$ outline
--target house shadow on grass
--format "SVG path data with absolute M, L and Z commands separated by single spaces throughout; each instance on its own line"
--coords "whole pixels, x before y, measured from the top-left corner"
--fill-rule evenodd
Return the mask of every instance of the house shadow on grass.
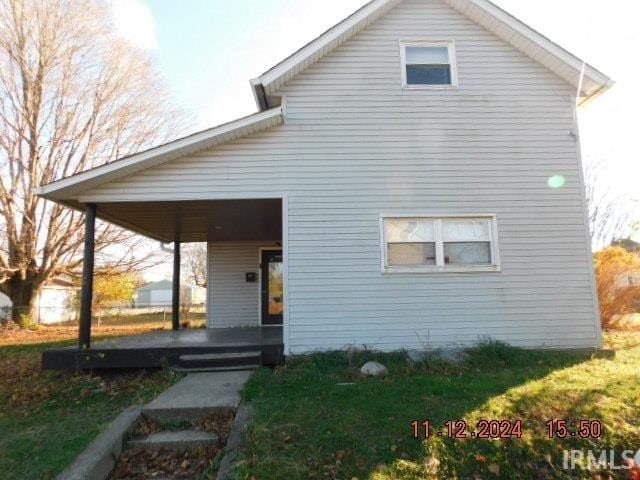
M 255 375 L 245 389 L 244 397 L 254 405 L 255 419 L 247 438 L 241 472 L 259 478 L 342 478 L 406 479 L 439 478 L 471 478 L 476 470 L 467 473 L 466 469 L 451 468 L 447 475 L 439 476 L 428 462 L 437 463 L 439 471 L 458 460 L 447 455 L 475 455 L 475 449 L 452 447 L 440 437 L 433 438 L 433 432 L 446 432 L 445 421 L 460 419 L 470 420 L 494 400 L 510 396 L 513 389 L 523 388 L 556 372 L 578 367 L 592 357 L 556 352 L 526 351 L 494 343 L 489 343 L 471 351 L 462 364 L 454 365 L 432 358 L 418 364 L 408 364 L 404 353 L 384 354 L 373 352 L 342 352 L 324 353 L 292 359 L 287 366 L 273 372 L 265 370 Z M 383 378 L 361 378 L 358 368 L 368 360 L 378 360 L 388 367 L 390 374 Z M 526 411 L 509 410 L 497 403 L 486 414 L 495 419 L 515 419 L 527 415 Z M 412 421 L 430 421 L 432 431 L 432 439 L 414 438 Z M 474 440 L 479 449 L 482 441 Z

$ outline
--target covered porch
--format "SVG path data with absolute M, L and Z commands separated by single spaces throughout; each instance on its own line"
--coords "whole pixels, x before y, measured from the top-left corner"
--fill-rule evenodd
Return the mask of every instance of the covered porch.
M 47 350 L 43 353 L 42 364 L 44 369 L 80 370 L 85 369 L 152 368 L 173 367 L 196 369 L 201 368 L 243 368 L 261 365 L 274 365 L 280 363 L 283 359 L 282 327 L 245 327 L 239 328 L 188 329 L 175 331 L 159 330 L 137 335 L 113 338 L 96 342 L 87 350 L 72 346 Z
M 239 367 L 279 363 L 284 356 L 283 326 L 285 315 L 285 247 L 283 239 L 283 220 L 286 203 L 284 198 L 257 198 L 184 201 L 153 201 L 75 204 L 71 206 L 85 211 L 85 242 L 78 338 L 77 346 L 49 350 L 43 354 L 43 369 L 150 368 L 169 366 L 188 368 L 223 367 Z M 171 330 L 164 330 L 94 342 L 92 336 L 92 309 L 96 218 L 107 221 L 165 244 L 171 244 L 173 259 Z M 180 329 L 180 281 L 181 245 L 195 242 L 208 244 L 207 321 L 205 329 Z M 233 256 L 221 264 L 211 261 L 218 245 L 242 245 L 254 248 L 253 263 L 236 265 Z M 250 296 L 233 294 L 236 289 L 253 292 Z M 243 303 L 257 302 L 259 308 L 248 308 Z M 247 309 L 256 313 L 247 319 Z M 274 280 L 273 271 L 279 272 L 280 277 Z

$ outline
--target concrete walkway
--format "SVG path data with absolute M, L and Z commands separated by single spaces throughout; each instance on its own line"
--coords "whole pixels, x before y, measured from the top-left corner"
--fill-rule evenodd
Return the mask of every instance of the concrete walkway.
M 253 372 L 249 371 L 226 371 L 222 372 L 216 372 L 194 373 L 190 374 L 161 394 L 143 408 L 143 414 L 155 420 L 162 422 L 189 421 L 205 417 L 217 411 L 233 408 L 237 408 L 240 402 L 240 391 Z
M 77 459 L 72 465 L 57 477 L 58 480 L 105 480 L 115 466 L 117 458 L 123 448 L 141 448 L 147 450 L 169 449 L 181 451 L 205 445 L 218 443 L 219 439 L 216 435 L 194 430 L 170 431 L 163 431 L 151 434 L 145 438 L 126 441 L 126 438 L 134 429 L 144 415 L 160 423 L 185 422 L 201 419 L 219 410 L 237 409 L 240 403 L 240 391 L 253 372 L 249 371 L 226 371 L 190 374 L 164 392 L 144 407 L 132 407 L 124 411 Z M 235 430 L 240 420 L 246 422 L 247 415 L 244 411 L 234 423 Z

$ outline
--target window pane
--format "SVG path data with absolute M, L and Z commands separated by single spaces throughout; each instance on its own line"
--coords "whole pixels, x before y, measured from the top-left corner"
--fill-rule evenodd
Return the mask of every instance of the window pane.
M 491 246 L 490 242 L 444 242 L 444 248 L 445 264 L 450 265 L 491 265 Z
M 390 243 L 388 246 L 387 261 L 389 266 L 411 266 L 436 265 L 435 252 L 435 243 Z
M 473 242 L 484 241 L 489 242 L 491 238 L 490 235 L 490 222 L 486 220 L 470 221 L 472 220 L 445 220 L 443 223 L 443 242 Z
M 407 65 L 418 64 L 426 65 L 441 64 L 450 64 L 449 58 L 448 47 L 444 46 L 405 46 L 406 62 Z
M 435 242 L 434 225 L 433 220 L 399 219 L 385 219 L 384 223 L 385 233 L 385 241 L 389 243 L 392 242 Z
M 268 297 L 269 301 L 268 306 L 268 315 L 281 315 L 283 312 L 283 264 L 280 256 L 279 261 L 273 261 L 268 264 Z
M 451 85 L 451 75 L 449 65 L 407 65 L 406 69 L 407 85 Z

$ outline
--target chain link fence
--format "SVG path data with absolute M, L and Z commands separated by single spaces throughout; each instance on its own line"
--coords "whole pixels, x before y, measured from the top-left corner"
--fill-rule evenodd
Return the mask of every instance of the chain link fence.
M 92 317 L 92 325 L 99 327 L 128 327 L 171 328 L 172 312 L 171 306 L 163 304 L 161 305 L 148 305 L 139 307 L 120 305 L 95 308 Z M 78 324 L 79 318 L 79 309 L 72 307 L 46 306 L 37 305 L 32 308 L 17 308 L 18 323 L 23 323 L 25 327 L 31 325 L 48 326 L 73 326 Z M 183 327 L 196 328 L 204 327 L 206 323 L 206 310 L 204 304 L 182 304 L 180 310 L 180 320 Z M 14 309 L 10 306 L 1 306 L 0 311 L 0 321 L 7 321 L 12 317 Z

